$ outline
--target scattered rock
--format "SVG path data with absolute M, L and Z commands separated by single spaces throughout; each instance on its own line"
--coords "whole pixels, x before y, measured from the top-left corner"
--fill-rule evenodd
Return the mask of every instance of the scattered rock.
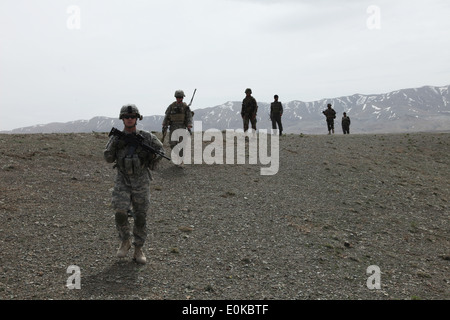
M 1 135 L 0 152 L 1 173 L 0 186 L 0 300 L 23 299 L 115 300 L 138 299 L 162 300 L 179 299 L 259 300 L 346 299 L 448 299 L 448 272 L 450 256 L 444 249 L 450 247 L 448 214 L 450 151 L 449 133 L 392 134 L 378 135 L 284 135 L 280 141 L 280 165 L 278 173 L 272 176 L 261 176 L 260 165 L 185 165 L 185 170 L 178 170 L 170 161 L 161 161 L 158 169 L 152 172 L 151 207 L 147 215 L 148 239 L 144 248 L 148 264 L 141 266 L 132 261 L 133 247 L 123 261 L 115 258 L 119 242 L 114 222 L 114 211 L 110 204 L 116 170 L 103 159 L 102 151 L 108 139 L 107 134 L 86 134 Z M 369 290 L 366 285 L 368 266 L 380 267 L 382 290 Z M 79 266 L 81 274 L 81 290 L 66 288 L 69 266 Z

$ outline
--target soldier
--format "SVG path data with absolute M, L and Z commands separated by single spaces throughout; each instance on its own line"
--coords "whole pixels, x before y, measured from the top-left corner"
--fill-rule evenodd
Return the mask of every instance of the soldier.
M 256 131 L 256 116 L 258 108 L 257 102 L 256 102 L 255 98 L 251 96 L 252 92 L 253 91 L 249 88 L 248 87 L 245 91 L 246 96 L 243 101 L 242 104 L 241 115 L 243 119 L 244 132 L 248 131 L 249 125 L 249 121 L 250 121 L 252 128 L 252 129 Z
M 192 117 L 193 113 L 191 112 L 190 108 L 183 100 L 185 96 L 184 92 L 181 90 L 177 90 L 174 95 L 177 100 L 170 105 L 169 105 L 165 113 L 165 117 L 162 124 L 163 129 L 162 130 L 164 134 L 170 126 L 169 142 L 170 148 L 173 149 L 180 141 L 172 141 L 171 137 L 173 132 L 177 129 L 181 128 L 191 130 L 192 126 Z M 181 148 L 180 157 L 183 157 L 183 150 Z
M 345 134 L 349 134 L 350 122 L 351 124 L 350 118 L 346 115 L 346 111 L 345 113 L 344 111 L 341 123 L 342 125 L 343 133 Z
M 331 134 L 331 131 L 334 135 L 334 120 L 336 117 L 336 113 L 331 104 L 328 104 L 327 106 L 327 110 L 326 110 L 322 112 L 326 117 L 327 126 L 328 130 L 328 134 Z
M 278 101 L 278 95 L 274 95 L 274 102 L 271 103 L 270 116 L 270 118 L 272 122 L 272 129 L 277 129 L 277 124 L 279 131 L 279 135 L 282 135 L 283 128 L 282 126 L 281 119 L 283 112 L 283 108 L 281 102 Z
M 134 222 L 133 230 L 134 242 L 134 259 L 137 263 L 146 264 L 146 258 L 142 250 L 144 244 L 147 236 L 146 223 L 146 215 L 150 205 L 150 195 L 149 188 L 151 177 L 149 168 L 152 168 L 159 159 L 155 155 L 144 149 L 133 141 L 133 135 L 141 135 L 144 139 L 144 143 L 163 153 L 164 152 L 162 144 L 155 135 L 142 130 L 136 131 L 137 121 L 143 119 L 137 107 L 133 104 L 129 104 L 121 107 L 119 118 L 123 120 L 125 137 L 129 135 L 130 139 L 122 139 L 115 135 L 111 136 L 104 151 L 104 158 L 109 163 L 116 162 L 117 174 L 115 181 L 115 185 L 112 194 L 112 204 L 115 211 L 115 224 L 122 242 L 117 252 L 117 257 L 124 258 L 131 247 L 131 239 L 130 226 L 128 218 L 127 212 L 132 205 Z

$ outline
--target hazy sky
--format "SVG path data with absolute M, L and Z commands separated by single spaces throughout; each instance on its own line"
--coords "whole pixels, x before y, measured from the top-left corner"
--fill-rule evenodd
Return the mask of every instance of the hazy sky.
M 243 100 L 246 87 L 253 88 L 253 97 L 262 102 L 272 102 L 274 94 L 278 94 L 282 102 L 295 100 L 312 101 L 355 94 L 383 93 L 401 89 L 428 85 L 441 86 L 450 84 L 450 0 L 372 0 L 182 0 L 0 0 L 0 131 L 37 124 L 87 119 L 97 116 L 117 117 L 121 106 L 128 103 L 135 103 L 143 115 L 162 114 L 172 101 L 175 90 L 184 89 L 188 103 L 194 89 L 198 89 L 191 109 L 216 106 L 226 102 Z

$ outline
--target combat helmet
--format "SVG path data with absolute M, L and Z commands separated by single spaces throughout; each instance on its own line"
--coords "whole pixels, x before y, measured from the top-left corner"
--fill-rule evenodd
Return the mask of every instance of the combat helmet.
M 183 97 L 184 99 L 185 95 L 183 90 L 176 90 L 174 96 L 174 97 L 178 98 L 179 97 Z
M 137 117 L 137 119 L 142 120 L 143 118 L 143 117 L 140 113 L 138 108 L 133 104 L 127 104 L 122 107 L 120 111 L 119 119 L 122 119 L 125 114 L 135 113 Z
M 249 88 L 248 87 L 245 91 L 245 93 L 249 93 L 252 94 L 252 90 Z

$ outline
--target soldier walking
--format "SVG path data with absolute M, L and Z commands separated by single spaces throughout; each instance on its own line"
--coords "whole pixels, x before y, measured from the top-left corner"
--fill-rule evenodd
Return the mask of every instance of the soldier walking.
M 249 121 L 250 121 L 252 128 L 252 129 L 256 131 L 256 121 L 257 123 L 256 116 L 258 108 L 258 107 L 257 103 L 255 99 L 251 94 L 252 94 L 252 90 L 248 87 L 245 91 L 246 96 L 243 101 L 242 104 L 241 115 L 243 119 L 244 132 L 246 132 L 249 128 Z
M 150 168 L 159 160 L 156 155 L 151 153 L 135 142 L 134 136 L 140 135 L 146 144 L 163 153 L 163 146 L 156 136 L 146 131 L 141 130 L 137 131 L 136 126 L 138 120 L 142 120 L 142 117 L 137 107 L 133 103 L 122 107 L 120 111 L 119 119 L 123 120 L 124 127 L 123 132 L 125 138 L 121 138 L 115 135 L 111 136 L 104 151 L 104 159 L 109 163 L 116 162 L 117 174 L 115 181 L 115 185 L 112 194 L 112 204 L 115 211 L 115 223 L 118 231 L 121 244 L 117 252 L 117 257 L 124 258 L 127 254 L 132 245 L 130 227 L 127 211 L 132 206 L 134 222 L 133 231 L 134 259 L 137 263 L 146 264 L 146 258 L 142 249 L 147 236 L 146 218 L 147 212 L 150 206 L 150 183 L 151 177 Z
M 283 127 L 281 122 L 281 118 L 283 113 L 283 110 L 282 103 L 278 101 L 279 96 L 275 94 L 274 98 L 274 102 L 271 103 L 270 116 L 271 122 L 272 120 L 272 129 L 277 129 L 277 125 L 278 125 L 279 133 L 280 137 L 282 135 Z
M 350 134 L 350 123 L 351 123 L 350 119 L 347 115 L 344 111 L 341 123 L 344 135 L 345 134 Z
M 169 145 L 172 150 L 177 144 L 181 142 L 182 137 L 177 141 L 172 141 L 171 137 L 173 132 L 177 129 L 187 129 L 190 131 L 192 127 L 192 113 L 189 106 L 183 101 L 185 95 L 182 90 L 177 90 L 174 95 L 176 99 L 176 101 L 169 105 L 165 113 L 165 117 L 162 124 L 162 130 L 164 137 L 168 127 L 170 131 L 169 136 Z M 183 150 L 182 148 L 179 156 L 183 158 Z
M 336 117 L 336 113 L 331 104 L 327 104 L 327 109 L 322 112 L 326 117 L 326 118 L 328 133 L 329 134 L 333 133 L 334 135 L 334 120 Z

